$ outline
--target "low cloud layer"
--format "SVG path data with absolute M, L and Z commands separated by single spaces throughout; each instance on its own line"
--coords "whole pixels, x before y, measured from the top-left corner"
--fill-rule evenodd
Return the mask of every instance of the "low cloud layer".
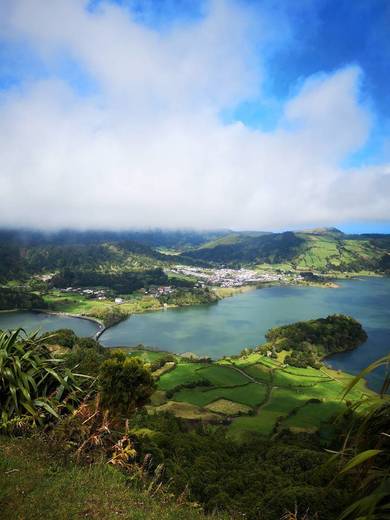
M 365 74 L 358 66 L 347 66 L 330 74 L 320 74 L 305 79 L 284 106 L 276 129 L 266 132 L 252 129 L 239 122 L 222 123 L 221 112 L 253 97 L 261 98 L 263 78 L 267 75 L 266 63 L 261 61 L 261 47 L 266 48 L 268 33 L 261 37 L 262 16 L 232 2 L 212 2 L 200 20 L 182 22 L 158 31 L 135 22 L 122 8 L 107 3 L 91 13 L 83 0 L 13 0 L 0 7 L 0 36 L 9 42 L 20 43 L 35 51 L 44 65 L 46 73 L 39 78 L 27 78 L 17 86 L 0 93 L 0 188 L 2 196 L 0 223 L 7 226 L 98 228 L 171 227 L 270 229 L 332 224 L 336 222 L 388 220 L 390 216 L 390 165 L 346 169 L 341 166 L 345 159 L 363 146 L 370 134 L 375 115 L 360 101 L 360 86 Z M 65 57 L 78 65 L 92 86 L 87 93 L 58 70 Z

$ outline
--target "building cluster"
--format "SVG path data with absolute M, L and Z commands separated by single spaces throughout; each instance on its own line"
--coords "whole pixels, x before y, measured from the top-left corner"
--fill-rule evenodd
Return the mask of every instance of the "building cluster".
M 159 297 L 165 295 L 169 295 L 173 293 L 174 293 L 175 289 L 170 286 L 162 286 L 158 287 L 152 287 L 146 290 L 144 290 L 144 294 L 147 294 L 155 297 Z
M 76 288 L 72 287 L 68 287 L 63 289 L 57 289 L 61 292 L 81 295 L 92 298 L 96 298 L 99 300 L 103 300 L 107 299 L 107 295 L 105 290 L 103 289 L 83 289 L 78 287 Z
M 225 268 L 219 269 L 203 268 L 180 265 L 176 265 L 171 271 L 176 274 L 194 277 L 200 282 L 207 285 L 225 287 L 238 287 L 246 285 L 261 283 L 281 281 L 287 281 L 287 277 L 284 273 L 266 272 L 260 272 L 255 270 L 245 269 L 231 269 Z M 296 275 L 297 280 L 300 275 Z

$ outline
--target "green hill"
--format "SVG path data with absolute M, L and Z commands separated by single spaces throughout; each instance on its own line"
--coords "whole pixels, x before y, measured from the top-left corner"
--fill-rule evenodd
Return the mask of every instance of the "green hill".
M 270 234 L 257 236 L 239 235 L 235 235 L 234 238 L 226 237 L 210 244 L 206 244 L 194 251 L 186 252 L 186 256 L 194 259 L 217 263 L 231 264 L 238 263 L 280 263 L 292 260 L 301 249 L 304 240 L 292 232 L 284 232 L 286 233 Z
M 112 273 L 149 270 L 158 267 L 166 267 L 180 263 L 189 265 L 238 267 L 248 265 L 252 266 L 264 264 L 285 269 L 349 272 L 390 272 L 390 235 L 367 234 L 361 235 L 347 235 L 334 228 L 318 228 L 304 231 L 289 231 L 280 233 L 254 232 L 213 232 L 207 233 L 183 232 L 133 232 L 121 233 L 97 232 L 61 232 L 50 235 L 36 232 L 0 232 L 0 281 L 25 280 L 33 275 L 57 272 L 66 269 L 76 272 L 91 272 Z
M 22 280 L 27 279 L 32 275 L 41 274 L 67 269 L 74 272 L 81 271 L 118 272 L 138 270 L 142 271 L 179 262 L 177 256 L 169 254 L 164 254 L 156 249 L 162 247 L 170 247 L 184 251 L 188 248 L 199 246 L 225 233 L 167 232 L 125 232 L 121 233 L 107 232 L 61 232 L 46 234 L 42 232 L 24 231 L 0 231 L 0 282 L 16 279 Z M 185 264 L 203 263 L 186 257 Z
M 334 228 L 322 228 L 308 231 L 276 233 L 253 236 L 243 234 L 226 236 L 205 244 L 195 250 L 186 252 L 186 256 L 193 259 L 231 266 L 265 264 L 282 264 L 293 269 L 306 270 L 353 272 L 365 271 L 386 272 L 390 269 L 390 238 L 386 235 L 346 235 Z

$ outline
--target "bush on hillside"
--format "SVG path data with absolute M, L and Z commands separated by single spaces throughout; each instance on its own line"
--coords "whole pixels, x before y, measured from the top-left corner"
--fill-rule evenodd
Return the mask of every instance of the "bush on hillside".
M 77 337 L 73 330 L 69 329 L 59 329 L 52 332 L 48 332 L 42 335 L 42 339 L 48 344 L 53 344 L 72 349 L 76 343 Z
M 100 368 L 103 362 L 109 357 L 109 354 L 102 346 L 101 349 L 85 348 L 76 345 L 65 357 L 65 362 L 67 367 L 81 374 L 84 374 L 96 378 L 99 374 Z
M 152 374 L 144 365 L 140 359 L 131 357 L 122 352 L 115 352 L 110 358 L 103 362 L 100 368 L 99 377 L 100 387 L 101 391 L 102 405 L 112 413 L 124 416 L 128 416 L 137 408 L 142 406 L 147 403 L 149 398 L 155 389 L 155 383 Z

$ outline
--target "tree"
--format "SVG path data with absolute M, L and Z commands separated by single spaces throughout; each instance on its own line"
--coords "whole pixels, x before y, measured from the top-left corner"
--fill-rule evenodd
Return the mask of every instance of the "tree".
M 133 412 L 137 408 L 146 404 L 155 387 L 155 383 L 152 374 L 144 365 L 140 359 L 131 357 L 122 352 L 116 352 L 107 360 L 102 363 L 99 376 L 102 402 L 102 405 L 112 413 L 118 415 L 127 416 Z

